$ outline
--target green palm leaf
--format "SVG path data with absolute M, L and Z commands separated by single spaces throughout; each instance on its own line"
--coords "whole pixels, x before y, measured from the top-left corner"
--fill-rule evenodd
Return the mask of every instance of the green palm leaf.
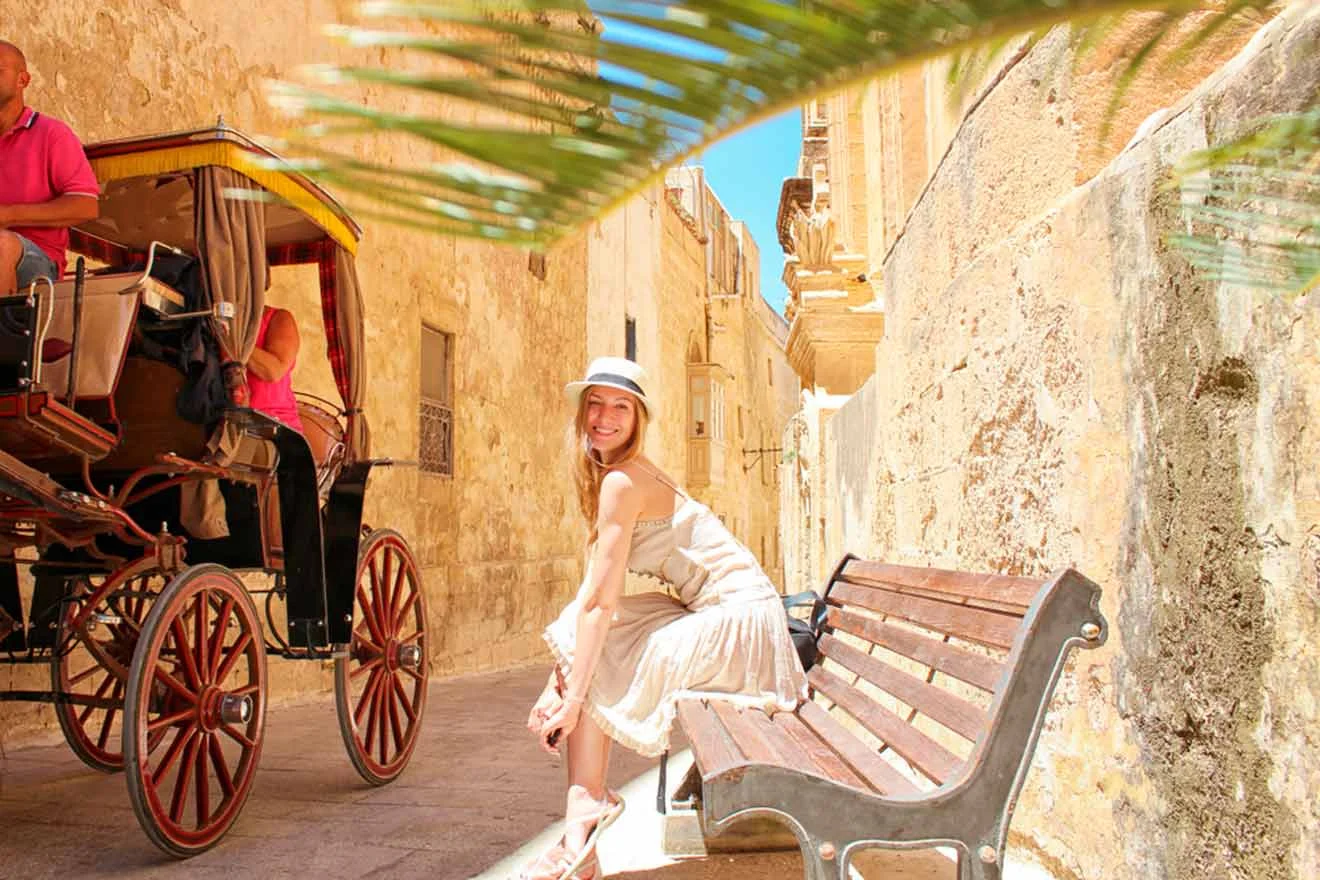
M 1320 109 L 1276 118 L 1248 136 L 1185 157 L 1175 170 L 1174 182 L 1181 193 L 1187 232 L 1170 237 L 1172 242 L 1194 266 L 1213 279 L 1286 294 L 1302 293 L 1320 285 Z
M 369 2 L 362 6 L 363 17 L 395 21 L 395 29 L 338 28 L 335 35 L 355 46 L 399 48 L 432 65 L 426 72 L 354 67 L 316 69 L 322 84 L 384 86 L 431 106 L 478 108 L 493 121 L 467 122 L 438 113 L 391 113 L 313 88 L 282 83 L 272 87 L 276 101 L 313 119 L 299 140 L 306 171 L 368 203 L 372 214 L 438 232 L 540 246 L 567 234 L 633 195 L 674 163 L 740 128 L 826 93 L 939 55 L 995 49 L 1011 36 L 1071 20 L 1095 23 L 1131 9 L 1164 10 L 1161 26 L 1140 54 L 1144 57 L 1195 3 L 1179 0 L 797 0 L 591 0 L 510 0 L 499 4 Z M 400 133 L 447 158 L 406 169 L 365 161 L 345 140 L 386 131 Z M 1268 5 L 1271 0 L 1232 0 L 1201 27 L 1206 35 L 1234 12 Z

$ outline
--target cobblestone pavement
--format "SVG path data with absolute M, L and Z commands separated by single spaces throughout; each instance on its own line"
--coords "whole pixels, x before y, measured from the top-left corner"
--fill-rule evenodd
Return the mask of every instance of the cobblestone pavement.
M 367 786 L 353 771 L 344 752 L 330 694 L 272 708 L 267 721 L 266 743 L 251 797 L 233 830 L 217 848 L 183 863 L 165 857 L 146 840 L 133 815 L 122 775 L 104 775 L 85 768 L 60 740 L 9 748 L 0 764 L 0 877 L 33 880 L 89 876 L 218 880 L 282 878 L 372 878 L 444 880 L 509 877 L 554 834 L 562 811 L 563 769 L 543 753 L 523 728 L 526 712 L 546 676 L 543 668 L 439 680 L 431 686 L 422 738 L 410 766 L 396 783 L 378 788 Z M 797 852 L 725 855 L 674 862 L 661 853 L 661 820 L 654 808 L 655 763 L 619 748 L 612 762 L 610 784 L 622 789 L 630 804 L 621 820 L 604 835 L 600 852 L 606 873 L 621 880 L 697 880 L 742 877 L 795 880 L 803 875 Z M 888 856 L 883 871 L 864 868 L 865 875 L 897 880 L 948 880 L 954 874 L 948 861 L 932 853 Z M 671 758 L 671 784 L 686 768 L 684 761 Z

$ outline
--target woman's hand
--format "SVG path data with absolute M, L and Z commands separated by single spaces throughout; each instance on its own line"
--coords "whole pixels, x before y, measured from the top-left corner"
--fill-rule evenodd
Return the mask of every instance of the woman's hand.
M 527 722 L 527 729 L 534 735 L 539 736 L 541 728 L 545 722 L 557 709 L 562 700 L 557 671 L 553 671 L 545 687 L 530 711 Z
M 542 747 L 547 753 L 559 755 L 558 745 L 573 732 L 579 720 L 581 711 L 581 700 L 558 700 L 558 704 L 539 729 L 539 736 Z M 551 743 L 551 736 L 557 733 L 555 740 Z

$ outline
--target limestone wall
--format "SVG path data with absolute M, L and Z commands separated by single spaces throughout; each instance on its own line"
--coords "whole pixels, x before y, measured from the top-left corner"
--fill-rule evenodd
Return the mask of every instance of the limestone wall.
M 875 503 L 880 494 L 875 491 L 868 472 L 881 427 L 876 407 L 879 394 L 878 383 L 873 381 L 866 384 L 848 399 L 847 403 L 825 422 L 823 444 L 827 452 L 822 463 L 823 498 L 827 507 L 824 513 L 825 529 L 822 552 L 817 569 L 817 578 L 827 577 L 843 554 L 871 543 L 871 529 L 876 521 Z
M 1112 633 L 1107 647 L 1075 657 L 1060 687 L 1014 819 L 1010 848 L 1060 878 L 1308 878 L 1320 875 L 1320 718 L 1320 601 L 1316 573 L 1320 558 L 1320 482 L 1315 475 L 1320 316 L 1312 295 L 1290 300 L 1197 279 L 1162 240 L 1179 225 L 1174 197 L 1160 189 L 1170 163 L 1188 151 L 1243 130 L 1259 115 L 1312 105 L 1320 87 L 1320 8 L 1301 3 L 1269 24 L 1219 73 L 1155 120 L 1129 148 L 1091 174 L 1068 130 L 1094 96 L 1069 65 L 1051 63 L 1071 51 L 1064 35 L 1054 32 L 1012 68 L 955 135 L 949 153 L 883 262 L 887 336 L 877 348 L 876 377 L 830 421 L 821 455 L 830 481 L 825 544 L 903 562 L 1037 575 L 1072 564 L 1101 584 Z
M 1160 13 L 1132 13 L 1095 32 L 1055 29 L 1044 45 L 1033 48 L 1026 37 L 1014 40 L 991 56 L 964 58 L 954 88 L 949 83 L 950 60 L 939 59 L 819 99 L 826 109 L 830 202 L 840 241 L 848 251 L 864 254 L 871 274 L 881 267 L 931 177 L 946 160 L 980 163 L 979 187 L 943 196 L 959 200 L 967 227 L 946 229 L 961 242 L 954 252 L 996 236 L 1092 176 L 1118 153 L 1150 113 L 1184 94 L 1238 50 L 1260 24 L 1260 17 L 1234 19 L 1206 39 L 1191 56 L 1173 59 L 1172 48 L 1205 23 L 1205 12 L 1189 16 L 1130 81 L 1124 81 L 1124 64 L 1148 39 Z M 957 136 L 965 116 L 987 100 L 1001 123 L 976 141 Z M 961 145 L 959 157 L 948 154 L 956 138 Z M 1120 100 L 1113 100 L 1122 81 Z M 1005 89 L 1005 77 L 1016 83 Z

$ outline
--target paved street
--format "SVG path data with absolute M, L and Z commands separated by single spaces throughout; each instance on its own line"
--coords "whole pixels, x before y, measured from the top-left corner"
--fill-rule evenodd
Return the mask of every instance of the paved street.
M 408 771 L 395 784 L 375 789 L 358 780 L 342 748 L 331 695 L 273 708 L 267 722 L 267 740 L 254 790 L 235 828 L 217 848 L 182 864 L 160 854 L 143 835 L 132 812 L 122 775 L 106 776 L 85 768 L 59 739 L 8 749 L 0 765 L 0 877 L 37 879 L 74 877 L 211 878 L 386 878 L 506 878 L 555 833 L 562 806 L 563 769 L 541 752 L 521 724 L 546 674 L 541 668 L 436 681 L 430 691 L 424 735 Z M 717 877 L 800 878 L 801 858 L 795 851 L 672 861 L 661 852 L 661 820 L 654 808 L 655 763 L 618 749 L 611 770 L 611 785 L 621 789 L 630 804 L 623 817 L 602 839 L 602 863 L 610 877 L 631 880 L 703 880 Z M 948 862 L 932 852 L 884 856 L 883 872 L 864 867 L 865 874 L 897 880 L 947 880 L 954 875 Z M 670 760 L 670 782 L 675 785 L 688 763 L 681 756 Z

